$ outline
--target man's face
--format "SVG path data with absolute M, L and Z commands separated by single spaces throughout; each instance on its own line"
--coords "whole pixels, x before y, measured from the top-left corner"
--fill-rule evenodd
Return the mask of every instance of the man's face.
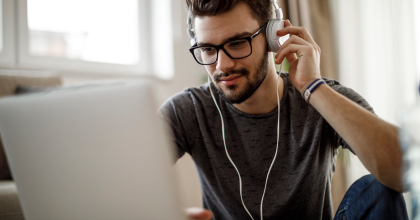
M 218 61 L 214 64 L 205 66 L 212 79 L 215 86 L 224 99 L 231 103 L 242 103 L 252 95 L 258 88 L 264 80 L 268 72 L 268 52 L 264 33 L 260 34 L 252 40 L 252 54 L 246 58 L 240 59 L 232 59 L 227 56 L 223 50 L 219 50 Z M 214 16 L 196 17 L 195 22 L 195 27 L 197 35 L 198 45 L 208 44 L 213 45 L 218 45 L 237 38 L 252 36 L 260 27 L 258 21 L 254 19 L 248 6 L 243 3 L 239 3 L 235 8 L 228 12 L 220 15 Z

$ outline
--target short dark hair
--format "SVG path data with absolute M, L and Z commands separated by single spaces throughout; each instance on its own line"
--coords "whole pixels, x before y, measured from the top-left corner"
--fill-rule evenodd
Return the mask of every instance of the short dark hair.
M 186 0 L 187 8 L 189 14 L 193 20 L 196 16 L 200 17 L 201 16 L 213 16 L 221 14 L 227 12 L 231 10 L 239 3 L 244 3 L 248 5 L 251 11 L 253 17 L 259 22 L 260 26 L 264 25 L 267 22 L 271 19 L 273 15 L 273 11 L 272 4 L 270 0 Z

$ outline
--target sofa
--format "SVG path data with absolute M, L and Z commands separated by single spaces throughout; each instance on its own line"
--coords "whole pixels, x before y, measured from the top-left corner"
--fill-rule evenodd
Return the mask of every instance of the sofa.
M 57 74 L 52 72 L 42 71 L 6 70 L 0 69 L 0 98 L 15 95 L 18 88 L 60 86 L 62 83 L 61 77 Z M 13 174 L 9 168 L 1 139 L 1 132 L 0 135 L 0 220 L 23 220 L 24 217 L 18 196 L 17 187 L 13 180 Z

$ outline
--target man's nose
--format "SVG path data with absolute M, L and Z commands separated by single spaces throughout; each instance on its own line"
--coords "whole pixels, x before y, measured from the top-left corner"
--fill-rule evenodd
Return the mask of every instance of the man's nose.
M 218 58 L 216 68 L 218 70 L 225 73 L 227 72 L 234 67 L 235 63 L 230 57 L 226 55 L 226 54 L 223 50 L 219 50 L 218 54 Z

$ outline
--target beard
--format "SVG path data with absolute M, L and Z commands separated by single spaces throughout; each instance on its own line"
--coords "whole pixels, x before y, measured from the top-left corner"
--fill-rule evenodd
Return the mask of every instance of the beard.
M 215 76 L 212 82 L 213 85 L 216 89 L 217 93 L 219 93 L 223 100 L 231 104 L 239 104 L 245 101 L 253 95 L 253 94 L 259 87 L 265 79 L 268 73 L 268 50 L 266 54 L 257 64 L 257 69 L 254 75 L 251 75 L 250 71 L 246 68 L 242 68 L 237 70 L 234 70 Z M 218 85 L 217 83 L 220 82 L 222 77 L 227 77 L 233 74 L 238 74 L 246 78 L 248 82 L 243 88 L 240 88 L 236 85 L 227 86 L 228 91 L 224 92 Z

